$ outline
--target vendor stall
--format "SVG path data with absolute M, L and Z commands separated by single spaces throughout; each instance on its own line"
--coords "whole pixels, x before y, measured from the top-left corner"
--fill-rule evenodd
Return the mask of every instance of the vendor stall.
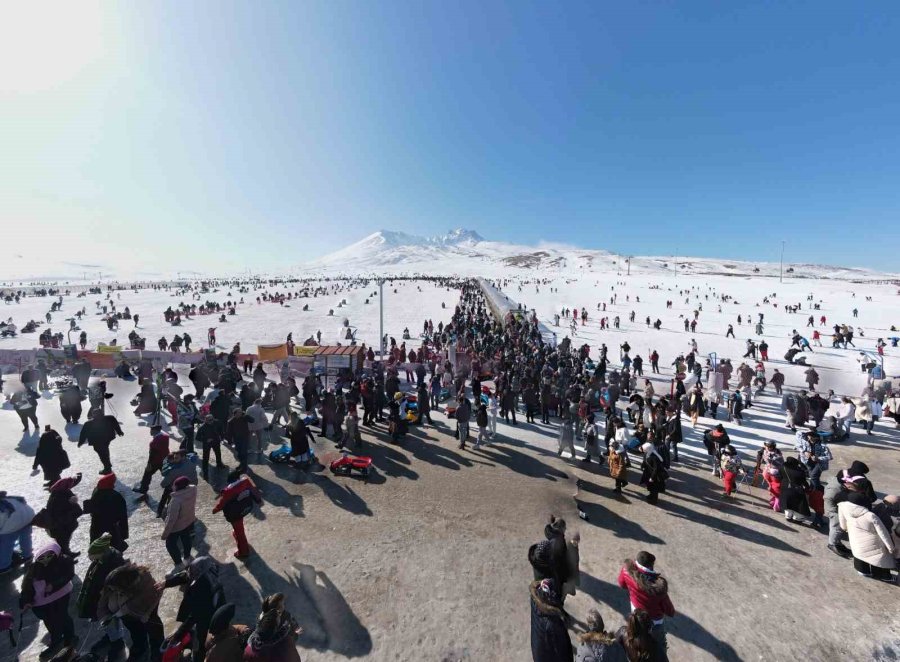
M 343 383 L 350 383 L 362 369 L 366 349 L 360 346 L 323 346 L 316 348 L 313 358 L 314 371 L 323 376 L 323 382 L 326 388 L 334 388 L 339 380 Z

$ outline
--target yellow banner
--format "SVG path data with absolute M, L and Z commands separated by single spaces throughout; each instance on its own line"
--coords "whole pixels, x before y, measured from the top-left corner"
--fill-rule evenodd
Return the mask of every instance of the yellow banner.
M 258 361 L 274 361 L 288 357 L 287 344 L 280 344 L 278 345 L 258 345 Z
M 294 356 L 313 356 L 319 348 L 316 346 L 302 346 L 294 345 Z
M 98 353 L 112 353 L 114 354 L 123 352 L 124 346 L 112 345 L 107 345 L 100 343 L 95 351 Z

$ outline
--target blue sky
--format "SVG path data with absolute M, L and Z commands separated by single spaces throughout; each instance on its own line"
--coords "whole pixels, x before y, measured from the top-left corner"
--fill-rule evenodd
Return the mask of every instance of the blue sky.
M 0 46 L 0 222 L 16 239 L 0 248 L 0 274 L 39 260 L 163 269 L 237 270 L 296 265 L 382 228 L 433 235 L 461 225 L 492 239 L 530 243 L 546 240 L 637 254 L 677 254 L 777 261 L 782 238 L 788 241 L 787 259 L 897 269 L 890 247 L 900 216 L 900 4 L 880 2 L 559 2 L 329 2 L 14 3 L 3 10 Z

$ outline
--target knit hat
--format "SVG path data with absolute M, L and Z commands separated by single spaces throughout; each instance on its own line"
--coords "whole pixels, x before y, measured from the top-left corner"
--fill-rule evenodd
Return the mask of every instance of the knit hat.
M 175 491 L 179 491 L 184 489 L 190 485 L 190 480 L 185 476 L 179 476 L 173 483 L 173 487 Z
M 111 547 L 112 538 L 109 533 L 105 533 L 90 544 L 88 548 L 88 557 L 92 560 L 96 560 L 102 557 Z
M 226 630 L 234 617 L 236 609 L 234 604 L 230 603 L 226 603 L 214 612 L 213 616 L 210 620 L 208 629 L 211 634 L 217 635 Z
M 109 473 L 101 476 L 97 483 L 97 489 L 114 489 L 117 479 L 116 475 L 113 473 Z

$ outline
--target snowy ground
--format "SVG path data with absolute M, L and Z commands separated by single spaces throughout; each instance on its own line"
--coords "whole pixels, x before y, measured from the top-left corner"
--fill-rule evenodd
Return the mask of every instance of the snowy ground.
M 807 355 L 807 361 L 820 373 L 819 391 L 858 396 L 867 380 L 859 368 L 857 350 L 875 351 L 876 339 L 900 335 L 889 330 L 892 325 L 900 326 L 900 298 L 894 285 L 851 284 L 843 281 L 789 280 L 782 284 L 777 279 L 712 276 L 633 275 L 626 277 L 611 275 L 557 278 L 547 283 L 519 285 L 513 282 L 504 288 L 505 295 L 537 312 L 539 316 L 561 339 L 571 334 L 567 321 L 554 328 L 553 316 L 564 308 L 586 308 L 590 317 L 586 326 L 577 325 L 574 345 L 589 344 L 596 359 L 601 342 L 608 345 L 610 358 L 617 360 L 620 345 L 626 341 L 632 346 L 631 356 L 640 355 L 645 361 L 645 372 L 650 372 L 647 358 L 654 349 L 660 354 L 660 365 L 670 367 L 677 354 L 690 352 L 690 339 L 696 339 L 701 359 L 714 351 L 720 359 L 729 358 L 736 369 L 741 362 L 748 337 L 758 343 L 764 337 L 769 346 L 768 378 L 776 367 L 786 375 L 786 385 L 804 385 L 803 369 L 783 361 L 794 328 L 812 343 L 812 328 L 806 327 L 808 315 L 813 315 L 824 346 Z M 865 337 L 854 336 L 856 349 L 831 349 L 831 334 L 834 323 L 862 327 Z M 888 376 L 900 376 L 900 349 L 888 346 L 885 351 L 885 371 Z M 694 310 L 701 310 L 696 333 L 684 332 L 683 317 L 693 318 Z M 600 330 L 600 318 L 606 316 L 611 324 L 617 315 L 621 319 L 620 329 Z M 754 333 L 759 312 L 764 313 L 764 335 Z M 663 321 L 660 332 L 646 326 L 646 317 Z M 784 305 L 802 304 L 802 310 L 795 314 L 785 312 Z M 734 326 L 735 339 L 724 337 L 729 323 Z M 739 303 L 718 301 L 720 295 L 729 295 Z M 825 315 L 828 324 L 819 326 L 819 317 Z M 628 322 L 631 311 L 636 313 L 635 323 Z M 598 303 L 606 302 L 606 311 L 598 310 Z M 761 303 L 766 296 L 776 305 Z M 671 309 L 666 309 L 666 300 L 674 301 Z M 851 316 L 854 308 L 858 309 L 859 318 Z M 820 304 L 820 310 L 811 310 L 814 303 Z M 805 300 L 812 293 L 813 302 Z M 609 301 L 616 294 L 616 304 Z M 741 314 L 743 325 L 736 321 Z
M 161 290 L 116 291 L 112 294 L 118 311 L 128 306 L 131 313 L 140 315 L 138 334 L 147 339 L 147 349 L 156 349 L 160 336 L 171 342 L 175 334 L 190 333 L 194 348 L 205 347 L 208 327 L 216 327 L 218 347 L 227 351 L 238 341 L 243 351 L 255 352 L 257 344 L 284 342 L 288 333 L 293 332 L 294 343 L 300 344 L 308 337 L 321 330 L 323 344 L 335 344 L 339 339 L 338 332 L 343 318 L 348 318 L 352 327 L 356 327 L 358 342 L 378 346 L 379 323 L 377 285 L 371 282 L 366 286 L 350 287 L 343 282 L 319 281 L 319 285 L 339 289 L 334 293 L 284 302 L 284 306 L 268 302 L 256 303 L 256 298 L 264 292 L 297 293 L 303 288 L 299 285 L 254 289 L 245 294 L 224 288 L 201 295 L 201 301 L 191 300 L 190 295 L 176 294 L 175 289 Z M 400 341 L 404 327 L 409 327 L 414 338 L 419 335 L 424 319 L 432 319 L 435 325 L 449 319 L 460 295 L 457 290 L 439 287 L 428 281 L 388 281 L 384 287 L 384 331 Z M 53 313 L 51 329 L 65 334 L 69 326 L 68 320 L 78 310 L 85 308 L 87 314 L 78 325 L 88 334 L 88 348 L 95 348 L 98 342 L 109 344 L 115 339 L 127 346 L 127 335 L 134 327 L 132 321 L 122 320 L 118 332 L 109 332 L 96 302 L 105 300 L 104 296 L 65 297 L 62 312 Z M 224 303 L 242 298 L 246 303 L 237 305 L 236 316 L 227 316 L 228 323 L 219 323 L 218 315 L 196 316 L 176 328 L 165 322 L 162 314 L 170 305 L 174 310 L 180 302 L 201 304 L 210 301 Z M 29 320 L 44 321 L 54 297 L 24 297 L 20 303 L 0 304 L 0 318 L 7 320 L 10 316 L 20 329 Z M 0 339 L 0 349 L 21 349 L 37 347 L 39 333 L 47 327 L 45 323 L 35 333 Z M 79 331 L 71 334 L 72 341 L 77 342 Z M 301 310 L 306 303 L 310 306 L 308 311 Z M 344 299 L 348 305 L 339 307 Z

